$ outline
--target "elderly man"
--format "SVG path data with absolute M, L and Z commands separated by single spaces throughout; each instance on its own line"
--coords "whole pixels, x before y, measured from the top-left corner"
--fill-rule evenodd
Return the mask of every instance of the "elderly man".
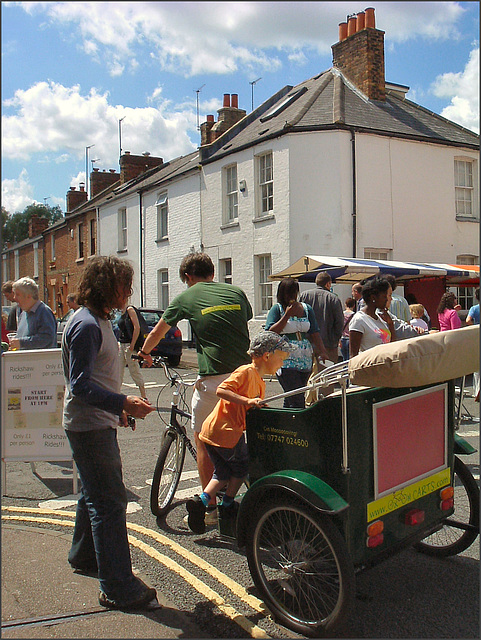
M 57 345 L 56 332 L 57 324 L 53 313 L 49 307 L 43 302 L 39 300 L 38 287 L 35 281 L 28 277 L 24 277 L 14 282 L 12 286 L 15 295 L 15 299 L 22 311 L 18 320 L 17 337 L 10 341 L 10 349 L 36 349 L 55 348 Z

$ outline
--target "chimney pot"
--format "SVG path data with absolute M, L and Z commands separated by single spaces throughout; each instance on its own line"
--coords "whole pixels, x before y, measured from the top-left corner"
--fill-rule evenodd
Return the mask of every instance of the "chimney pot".
M 209 114 L 208 116 L 207 114 L 207 122 L 212 122 L 213 124 L 214 120 L 214 116 L 213 114 Z
M 343 41 L 344 40 L 347 38 L 347 22 L 341 22 L 343 23 L 339 23 L 339 41 Z
M 75 191 L 76 189 L 76 187 L 75 186 L 71 186 L 70 189 L 70 191 Z
M 230 107 L 230 94 L 224 94 L 223 103 L 223 107 Z
M 147 157 L 151 155 L 150 152 L 146 151 L 147 152 L 143 152 L 142 155 L 145 157 Z
M 124 155 L 130 155 L 130 151 L 124 151 Z
M 365 12 L 361 12 L 357 14 L 357 31 L 360 31 L 365 28 Z
M 375 28 L 375 9 L 373 8 L 366 8 L 365 11 L 365 27 L 368 28 Z
M 356 16 L 350 16 L 348 19 L 348 37 L 353 35 L 356 33 L 357 25 L 357 20 Z
M 231 97 L 231 106 L 234 108 L 238 108 L 238 94 L 232 94 Z
M 93 172 L 97 173 L 98 171 L 99 173 L 99 168 L 93 168 Z
M 109 169 L 109 172 L 112 173 L 116 173 L 116 170 L 114 169 Z

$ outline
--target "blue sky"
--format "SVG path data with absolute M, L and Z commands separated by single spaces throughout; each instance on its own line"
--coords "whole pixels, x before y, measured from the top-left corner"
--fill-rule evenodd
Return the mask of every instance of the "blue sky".
M 331 46 L 338 41 L 338 23 L 371 5 L 376 11 L 376 27 L 385 31 L 385 64 L 387 81 L 410 86 L 409 99 L 479 133 L 479 2 L 29 2 L 2 2 L 2 204 L 9 212 L 20 211 L 33 201 L 64 207 L 67 190 L 85 180 L 86 146 L 94 145 L 89 152 L 89 168 L 118 169 L 119 146 L 118 123 L 122 117 L 122 149 L 136 155 L 148 151 L 167 160 L 192 152 L 201 141 L 197 130 L 196 99 L 199 88 L 200 122 L 221 107 L 223 93 L 239 93 L 239 107 L 251 111 L 252 81 L 261 78 L 254 86 L 254 107 L 288 84 L 294 85 L 332 67 Z

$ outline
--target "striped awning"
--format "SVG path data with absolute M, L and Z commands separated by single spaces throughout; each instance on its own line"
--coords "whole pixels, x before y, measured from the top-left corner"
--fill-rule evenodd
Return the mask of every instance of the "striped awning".
M 327 271 L 336 283 L 355 283 L 373 275 L 390 273 L 400 281 L 431 278 L 445 278 L 448 284 L 464 283 L 469 280 L 474 284 L 479 281 L 479 267 L 473 266 L 461 266 L 445 264 L 435 264 L 393 261 L 309 255 L 305 255 L 284 270 L 270 276 L 270 280 L 280 280 L 286 277 L 293 277 L 302 282 L 314 282 L 316 276 L 319 271 Z

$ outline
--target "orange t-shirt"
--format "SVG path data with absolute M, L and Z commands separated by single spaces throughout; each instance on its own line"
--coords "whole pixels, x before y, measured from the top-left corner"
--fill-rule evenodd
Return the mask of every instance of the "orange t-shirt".
M 202 441 L 211 445 L 226 448 L 234 448 L 245 429 L 245 419 L 247 411 L 247 406 L 230 401 L 220 399 L 214 409 L 204 421 L 199 437 Z M 239 367 L 224 381 L 218 386 L 248 398 L 265 397 L 265 383 L 252 363 Z

